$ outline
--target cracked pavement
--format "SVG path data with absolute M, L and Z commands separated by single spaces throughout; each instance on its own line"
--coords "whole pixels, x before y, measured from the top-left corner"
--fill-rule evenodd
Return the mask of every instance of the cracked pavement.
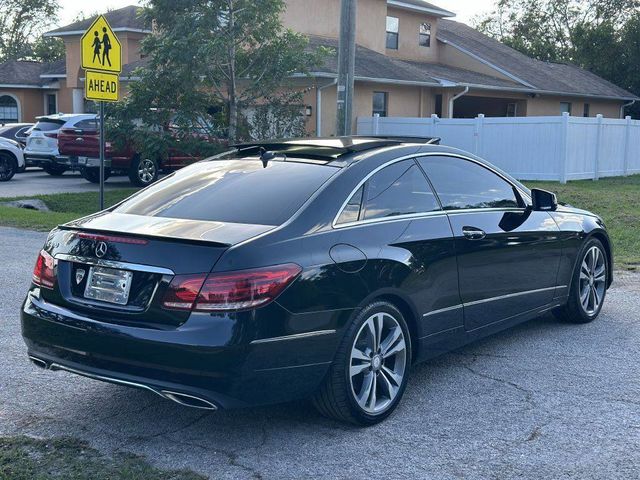
M 640 274 L 619 274 L 599 320 L 584 326 L 561 324 L 548 315 L 415 367 L 402 404 L 394 415 L 379 426 L 361 430 L 322 418 L 311 406 L 303 402 L 265 408 L 207 413 L 178 406 L 148 392 L 107 384 L 61 372 L 45 372 L 28 363 L 19 328 L 19 309 L 28 285 L 36 255 L 46 235 L 0 227 L 0 256 L 4 270 L 0 282 L 0 435 L 24 434 L 40 437 L 72 436 L 86 441 L 106 455 L 120 450 L 144 456 L 160 468 L 188 468 L 215 479 L 371 478 L 472 479 L 538 479 L 542 478 L 617 479 L 638 478 L 640 463 Z

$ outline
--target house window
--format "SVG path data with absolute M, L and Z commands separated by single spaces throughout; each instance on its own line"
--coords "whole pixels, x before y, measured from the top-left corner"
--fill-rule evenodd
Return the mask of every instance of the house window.
M 583 117 L 590 117 L 590 104 L 586 103 L 584 104 Z
M 386 117 L 388 112 L 387 113 L 388 105 L 388 92 L 373 92 L 373 115 L 377 114 L 381 117 Z
M 399 41 L 399 19 L 395 17 L 387 16 L 386 19 L 386 49 L 392 49 L 397 50 Z
M 427 23 L 423 23 L 420 25 L 419 36 L 419 45 L 423 47 L 430 47 L 431 39 L 431 24 Z
M 516 117 L 517 115 L 517 103 L 508 103 L 507 106 L 506 116 L 509 117 Z
M 561 102 L 560 105 L 560 112 L 561 114 L 568 113 L 571 115 L 572 105 L 570 102 Z
M 48 115 L 52 115 L 58 113 L 57 108 L 57 98 L 56 94 L 46 94 L 45 99 L 46 105 L 46 109 L 45 114 Z
M 12 96 L 4 95 L 0 97 L 0 124 L 11 123 L 16 123 L 19 121 L 18 108 L 17 102 Z

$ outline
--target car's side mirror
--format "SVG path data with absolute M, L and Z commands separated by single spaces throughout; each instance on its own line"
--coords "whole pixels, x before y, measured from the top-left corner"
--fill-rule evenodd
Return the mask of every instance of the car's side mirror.
M 558 203 L 557 198 L 555 194 L 541 189 L 535 189 L 535 188 L 531 190 L 532 202 L 532 206 L 534 211 L 554 211 L 558 208 Z

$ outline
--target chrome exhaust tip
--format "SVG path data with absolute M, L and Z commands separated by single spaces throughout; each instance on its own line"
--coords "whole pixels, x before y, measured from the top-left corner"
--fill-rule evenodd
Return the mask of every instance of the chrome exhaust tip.
M 186 394 L 172 391 L 163 390 L 159 393 L 165 398 L 181 405 L 189 407 L 196 408 L 213 411 L 218 409 L 218 407 L 212 403 L 208 401 L 201 398 Z
M 49 366 L 47 362 L 41 359 L 31 356 L 28 357 L 31 362 L 38 367 L 45 370 L 49 369 Z

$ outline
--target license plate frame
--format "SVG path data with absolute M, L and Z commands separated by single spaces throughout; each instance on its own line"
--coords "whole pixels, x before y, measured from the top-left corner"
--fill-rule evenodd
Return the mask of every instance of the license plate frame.
M 84 292 L 84 298 L 90 300 L 116 305 L 124 306 L 128 303 L 133 277 L 133 272 L 126 270 L 122 270 L 98 266 L 91 266 L 89 270 L 87 281 Z

